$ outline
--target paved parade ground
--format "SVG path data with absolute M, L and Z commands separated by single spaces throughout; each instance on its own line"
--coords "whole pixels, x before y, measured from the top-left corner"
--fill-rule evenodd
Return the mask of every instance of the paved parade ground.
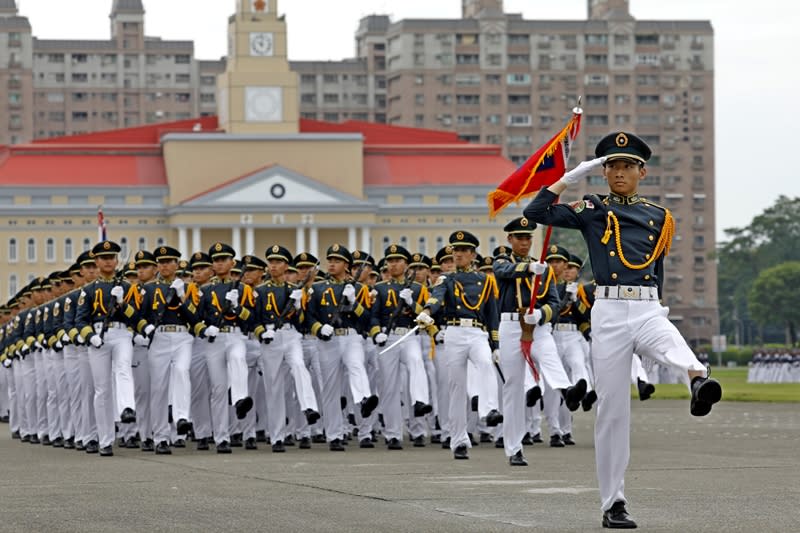
M 316 444 L 312 450 L 289 448 L 286 454 L 273 454 L 264 443 L 257 452 L 237 448 L 232 455 L 193 451 L 193 445 L 170 456 L 157 456 L 137 450 L 116 450 L 114 458 L 102 458 L 79 452 L 20 443 L 9 438 L 6 424 L 0 427 L 0 531 L 108 531 L 112 530 L 205 531 L 443 531 L 584 531 L 601 529 L 591 436 L 592 414 L 578 413 L 574 432 L 578 446 L 556 449 L 540 443 L 524 450 L 531 466 L 510 468 L 501 450 L 487 444 L 471 449 L 469 461 L 456 461 L 437 445 L 391 452 L 381 446 L 363 451 L 352 442 L 345 453 L 328 452 L 326 445 Z M 641 527 L 653 531 L 796 531 L 800 520 L 800 410 L 797 404 L 721 402 L 708 418 L 691 418 L 686 401 L 653 400 L 634 404 L 633 458 L 626 480 L 630 511 Z

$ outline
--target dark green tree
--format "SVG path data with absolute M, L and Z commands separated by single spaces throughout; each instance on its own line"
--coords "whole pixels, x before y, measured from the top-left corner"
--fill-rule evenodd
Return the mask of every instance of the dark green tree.
M 748 293 L 748 307 L 756 323 L 760 325 L 774 324 L 779 323 L 784 327 L 786 344 L 793 345 L 797 342 L 797 328 L 800 323 L 800 308 L 797 304 L 800 298 L 800 261 L 788 261 L 761 271 L 753 283 Z

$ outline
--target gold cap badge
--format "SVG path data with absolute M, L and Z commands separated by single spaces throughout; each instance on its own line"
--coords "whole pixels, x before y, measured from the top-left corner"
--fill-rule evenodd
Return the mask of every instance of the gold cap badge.
M 222 250 L 222 246 L 221 243 L 216 243 L 215 248 L 214 246 L 215 251 L 220 251 Z
M 456 237 L 458 240 L 462 240 L 464 238 L 464 234 L 462 232 L 458 232 L 456 235 Z
M 628 138 L 624 133 L 620 133 L 615 137 L 615 142 L 618 147 L 624 147 L 628 145 Z
M 109 241 L 105 241 L 107 242 L 104 242 L 103 247 L 104 250 L 109 250 L 111 247 L 111 245 Z

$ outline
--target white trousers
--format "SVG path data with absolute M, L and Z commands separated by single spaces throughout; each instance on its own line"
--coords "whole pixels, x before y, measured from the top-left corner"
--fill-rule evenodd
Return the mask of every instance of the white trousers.
M 381 411 L 383 415 L 385 427 L 384 434 L 389 439 L 396 438 L 402 440 L 403 412 L 401 406 L 401 391 L 404 387 L 401 370 L 401 362 L 408 370 L 408 390 L 410 397 L 411 407 L 417 402 L 429 403 L 429 393 L 427 376 L 422 358 L 421 344 L 416 337 L 411 336 L 385 354 L 377 356 L 381 378 Z M 402 335 L 390 334 L 386 345 L 396 342 Z
M 440 437 L 443 442 L 451 435 L 450 429 L 449 414 L 450 404 L 448 371 L 446 362 L 445 347 L 444 343 L 436 344 L 432 339 L 434 352 L 433 363 L 435 368 L 438 417 L 440 428 Z
M 8 386 L 9 376 L 12 371 L 8 368 L 2 367 L 0 370 L 0 416 L 5 415 L 9 410 L 9 384 Z
M 206 352 L 209 344 L 206 339 L 195 338 L 192 342 L 192 351 L 190 367 L 191 397 L 190 418 L 196 438 L 208 438 L 212 436 L 210 396 L 210 386 L 206 358 Z
M 598 396 L 595 435 L 596 464 L 601 500 L 601 510 L 606 511 L 617 501 L 625 501 L 624 490 L 624 476 L 630 457 L 630 384 L 633 352 L 655 359 L 660 364 L 682 370 L 682 380 L 688 385 L 688 370 L 705 372 L 705 368 L 697 359 L 676 328 L 667 318 L 668 309 L 653 301 L 598 299 L 592 309 L 592 357 L 596 381 L 595 385 Z
M 445 332 L 445 355 L 448 377 L 448 389 L 450 393 L 449 417 L 451 444 L 451 450 L 461 445 L 471 446 L 467 433 L 467 366 L 470 361 L 474 364 L 480 379 L 478 415 L 483 418 L 492 410 L 498 408 L 498 397 L 491 351 L 488 342 L 488 333 L 478 328 L 451 326 Z
M 150 366 L 148 362 L 148 349 L 144 346 L 134 345 L 132 355 L 132 373 L 134 384 L 134 392 L 137 409 L 137 422 L 126 428 L 128 434 L 124 437 L 133 437 L 138 430 L 141 440 L 152 438 L 151 380 L 150 371 Z M 167 410 L 166 403 L 161 407 L 165 411 Z
M 318 403 L 318 411 L 324 419 L 324 409 L 322 405 L 322 400 L 321 371 L 319 359 L 318 347 L 321 341 L 310 334 L 302 335 L 301 345 L 302 345 L 304 363 L 310 375 L 314 395 Z M 309 427 L 304 417 L 300 417 L 298 432 L 302 438 L 320 434 L 323 432 L 323 421 L 319 420 L 312 426 Z
M 67 380 L 65 364 L 65 355 L 63 349 L 57 352 L 51 349 L 49 354 L 51 362 L 52 377 L 54 381 L 55 392 L 57 399 L 58 417 L 59 426 L 57 431 L 65 440 L 74 436 L 74 426 L 71 417 L 70 401 Z
M 150 422 L 155 443 L 171 440 L 171 430 L 168 420 L 168 404 L 172 405 L 173 420 L 176 422 L 181 419 L 190 420 L 190 412 L 192 388 L 190 370 L 192 359 L 193 338 L 188 332 L 162 332 L 156 331 L 147 356 L 146 364 L 149 366 Z M 140 432 L 144 429 L 140 422 Z M 142 439 L 146 438 L 143 432 Z
M 37 397 L 37 387 L 36 364 L 32 353 L 30 353 L 22 359 L 23 389 L 23 397 L 26 427 L 24 427 L 25 434 L 32 435 L 38 434 L 39 421 Z
M 43 351 L 33 350 L 28 357 L 32 358 L 34 363 L 36 414 L 36 420 L 34 430 L 40 439 L 48 433 L 47 403 L 48 399 L 47 376 L 47 370 L 46 363 Z
M 248 371 L 246 356 L 245 336 L 239 332 L 225 332 L 218 335 L 214 343 L 209 343 L 206 350 L 206 358 L 211 390 L 211 404 L 214 439 L 217 444 L 226 441 L 230 441 L 230 413 L 228 403 L 228 388 L 231 388 L 231 405 L 248 396 Z
M 371 395 L 369 383 L 364 364 L 364 353 L 362 337 L 355 333 L 345 335 L 333 336 L 330 341 L 323 341 L 318 345 L 320 365 L 322 380 L 323 409 L 325 413 L 324 423 L 327 440 L 339 439 L 343 438 L 344 425 L 340 401 L 344 376 L 342 366 L 347 375 L 351 396 L 356 403 Z
M 583 339 L 582 334 L 577 331 L 553 331 L 553 337 L 557 346 L 557 350 L 563 362 L 564 368 L 568 375 L 572 384 L 577 383 L 581 378 L 587 381 L 587 390 L 591 390 L 589 373 L 586 367 L 585 360 L 585 353 L 581 343 Z
M 16 398 L 18 418 L 16 424 L 21 436 L 26 435 L 30 435 L 28 418 L 29 414 L 26 401 L 27 395 L 26 396 L 25 371 L 25 363 L 20 357 L 13 362 L 12 367 L 14 374 L 14 381 L 16 392 Z
M 133 349 L 131 332 L 126 329 L 118 328 L 111 328 L 104 334 L 104 343 L 99 349 L 89 345 L 88 352 L 88 357 L 94 385 L 94 407 L 100 448 L 105 447 L 113 444 L 115 433 L 115 420 L 125 408 L 136 409 L 132 371 L 132 357 Z M 117 402 L 113 401 L 115 392 Z M 112 378 L 114 390 L 112 393 Z

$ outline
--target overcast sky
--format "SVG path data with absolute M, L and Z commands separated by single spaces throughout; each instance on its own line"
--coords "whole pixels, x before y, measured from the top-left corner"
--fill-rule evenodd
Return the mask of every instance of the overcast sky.
M 745 225 L 783 194 L 793 197 L 800 196 L 799 148 L 795 145 L 799 118 L 797 93 L 800 88 L 800 71 L 797 67 L 797 33 L 800 26 L 800 2 L 793 0 L 759 0 L 756 4 L 726 0 L 630 0 L 631 12 L 636 19 L 663 20 L 711 20 L 715 33 L 716 196 L 718 238 L 724 228 Z M 459 18 L 461 0 L 279 0 L 279 12 L 286 14 L 289 32 L 289 58 L 293 60 L 335 60 L 354 56 L 354 34 L 360 17 L 372 13 L 390 14 L 394 20 L 406 18 Z M 235 10 L 235 0 L 145 0 L 147 34 L 164 38 L 194 40 L 197 58 L 216 59 L 226 54 L 227 17 Z M 109 37 L 109 14 L 112 0 L 17 0 L 21 15 L 30 18 L 34 35 L 40 38 L 105 39 Z M 587 0 L 505 0 L 505 11 L 523 14 L 526 19 L 586 19 Z

